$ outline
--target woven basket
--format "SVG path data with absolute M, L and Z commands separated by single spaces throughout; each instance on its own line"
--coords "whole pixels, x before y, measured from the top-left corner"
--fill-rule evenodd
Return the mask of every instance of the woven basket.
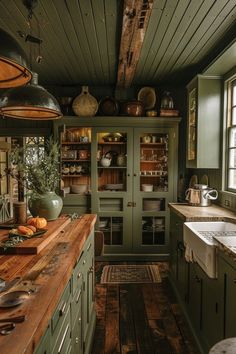
M 73 110 L 76 115 L 81 117 L 85 117 L 94 116 L 96 113 L 98 109 L 98 103 L 96 99 L 90 94 L 88 90 L 88 86 L 82 86 L 82 90 L 81 94 L 76 97 L 73 102 L 72 107 Z

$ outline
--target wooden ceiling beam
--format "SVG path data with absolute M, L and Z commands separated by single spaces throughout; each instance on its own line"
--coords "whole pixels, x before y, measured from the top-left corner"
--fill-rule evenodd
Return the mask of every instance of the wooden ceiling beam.
M 153 4 L 153 0 L 124 0 L 123 18 L 121 40 L 120 45 L 119 58 L 117 78 L 117 87 L 130 87 L 132 83 L 134 75 L 140 55 L 146 31 L 151 13 Z

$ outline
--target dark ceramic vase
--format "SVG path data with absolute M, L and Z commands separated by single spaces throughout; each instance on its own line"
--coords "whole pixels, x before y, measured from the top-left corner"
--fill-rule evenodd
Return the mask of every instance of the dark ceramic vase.
M 48 221 L 57 219 L 60 214 L 63 205 L 62 198 L 59 196 L 54 192 L 48 192 L 41 195 L 34 196 L 30 197 L 29 201 L 28 202 L 28 207 L 33 217 L 40 216 L 38 217 L 43 217 L 48 220 Z

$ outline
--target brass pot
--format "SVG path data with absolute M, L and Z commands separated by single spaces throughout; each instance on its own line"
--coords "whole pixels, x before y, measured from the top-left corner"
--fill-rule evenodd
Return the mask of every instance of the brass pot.
M 142 102 L 140 101 L 131 101 L 126 103 L 126 112 L 128 116 L 133 116 L 135 117 L 140 116 L 144 116 L 144 107 Z

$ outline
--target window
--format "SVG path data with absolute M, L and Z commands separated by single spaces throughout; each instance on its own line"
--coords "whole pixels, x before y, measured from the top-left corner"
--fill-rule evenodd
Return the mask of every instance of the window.
M 236 192 L 236 77 L 235 77 L 228 82 L 227 92 L 228 94 L 227 121 L 228 139 L 227 160 L 227 164 L 226 189 L 232 192 Z

